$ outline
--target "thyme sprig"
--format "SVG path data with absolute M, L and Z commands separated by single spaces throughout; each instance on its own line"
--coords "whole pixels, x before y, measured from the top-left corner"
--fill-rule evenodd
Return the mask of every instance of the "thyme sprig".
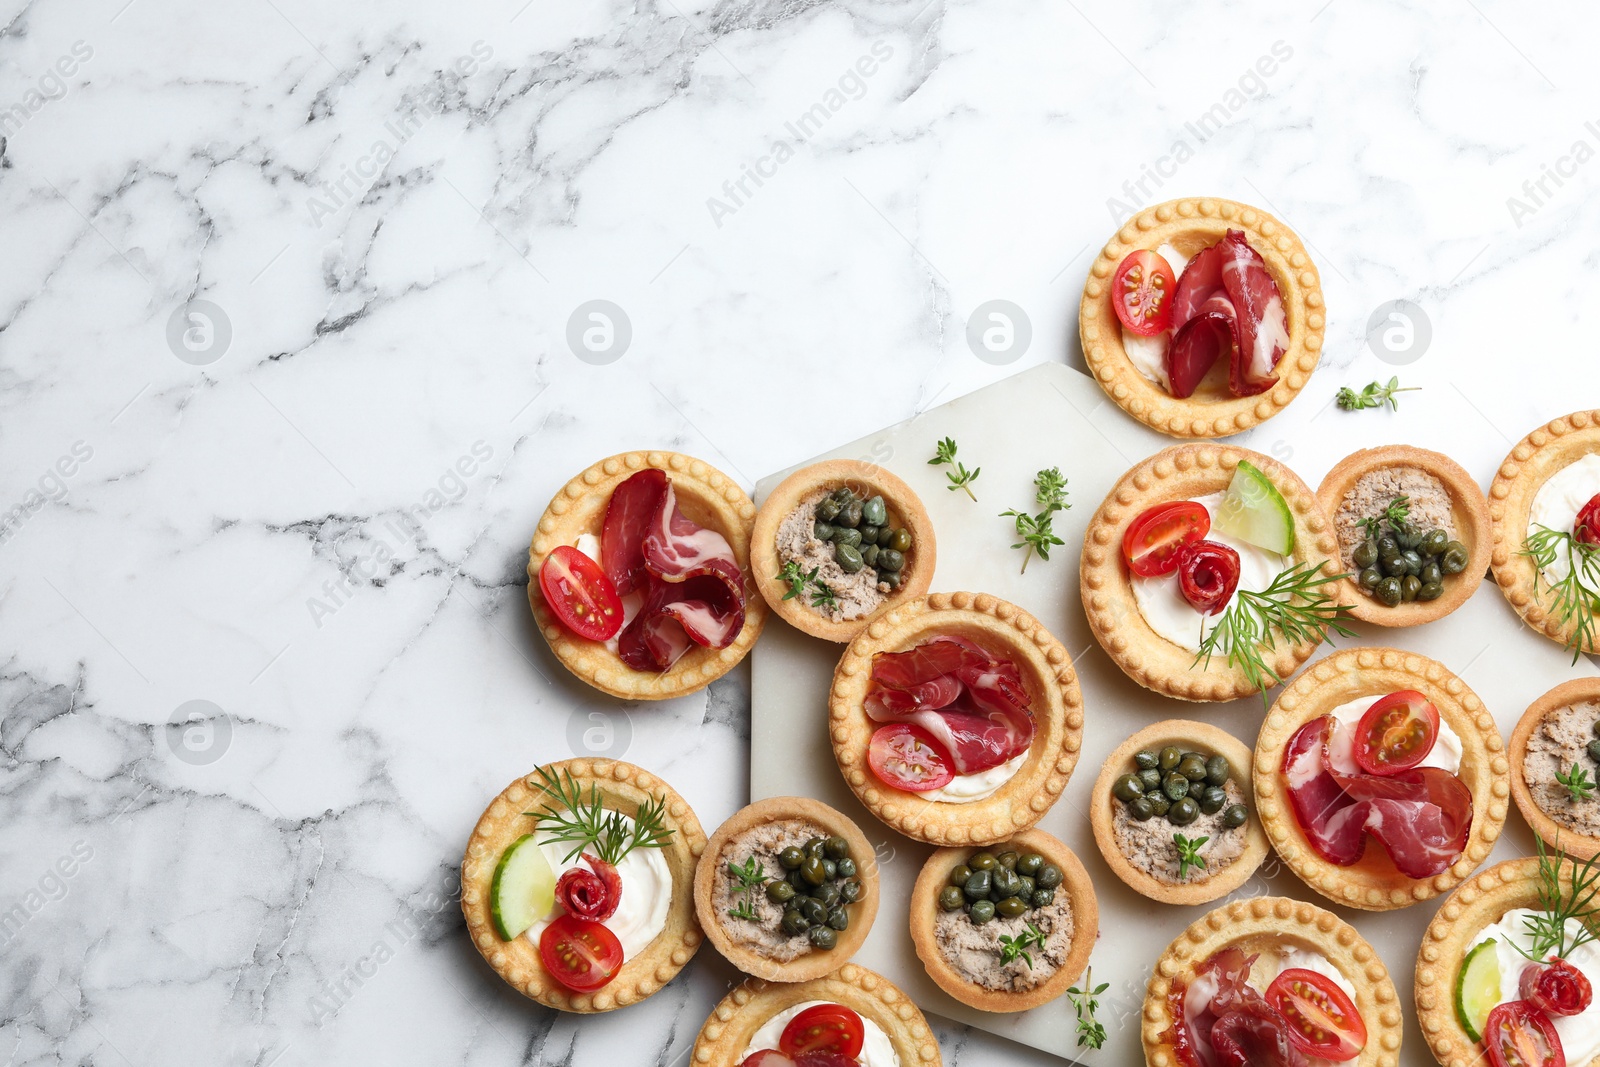
M 1410 507 L 1409 495 L 1401 495 L 1392 499 L 1390 503 L 1383 511 L 1360 520 L 1359 524 L 1365 529 L 1367 538 L 1375 540 L 1380 536 L 1382 524 L 1386 523 L 1397 533 L 1403 530 L 1409 521 Z
M 1061 475 L 1058 467 L 1037 471 L 1034 482 L 1036 490 L 1035 501 L 1040 510 L 1033 515 L 1013 508 L 999 514 L 1014 519 L 1015 532 L 1020 539 L 1010 547 L 1026 549 L 1021 571 L 1025 573 L 1028 563 L 1036 552 L 1042 560 L 1048 561 L 1051 548 L 1066 543 L 1053 532 L 1053 519 L 1056 513 L 1071 508 L 1067 498 L 1067 479 Z
M 1266 590 L 1257 592 L 1239 588 L 1236 598 L 1204 636 L 1193 665 L 1208 667 L 1212 656 L 1223 655 L 1229 666 L 1241 670 L 1250 684 L 1260 690 L 1264 704 L 1268 703 L 1267 690 L 1283 681 L 1267 662 L 1267 654 L 1275 650 L 1280 639 L 1291 645 L 1330 642 L 1329 629 L 1345 638 L 1356 635 L 1338 620 L 1351 606 L 1338 603 L 1325 589 L 1347 576 L 1323 574 L 1318 563 L 1305 561 L 1279 573 Z
M 836 593 L 832 587 L 823 582 L 814 580 L 810 598 L 811 605 L 830 613 L 837 608 L 838 602 Z
M 953 438 L 947 437 L 937 443 L 935 457 L 927 462 L 931 465 L 950 464 L 956 469 L 952 472 L 945 472 L 950 485 L 946 488 L 950 491 L 962 490 L 976 503 L 976 498 L 970 486 L 979 477 L 981 467 L 969 471 L 956 460 L 957 445 Z
M 1001 964 L 1009 963 L 1019 958 L 1023 959 L 1031 971 L 1033 961 L 1028 949 L 1032 947 L 1043 948 L 1045 943 L 1045 937 L 1035 924 L 1027 921 L 1025 930 L 1014 936 L 1000 935 L 999 940 L 1001 947 Z
M 1109 987 L 1109 983 L 1103 983 L 1096 987 L 1092 986 L 1092 966 L 1086 971 L 1082 987 L 1074 986 L 1067 989 L 1067 995 L 1075 1010 L 1077 1030 L 1077 1045 L 1081 1047 L 1086 1045 L 1094 1049 L 1101 1049 L 1107 1037 L 1105 1026 L 1094 1018 L 1099 1003 L 1098 999 Z
M 1199 855 L 1199 850 L 1209 839 L 1209 835 L 1190 840 L 1180 833 L 1175 833 L 1173 840 L 1179 856 L 1179 868 L 1178 877 L 1180 881 L 1186 881 L 1191 867 L 1198 869 L 1207 867 L 1206 859 Z
M 755 856 L 751 854 L 743 865 L 728 862 L 728 873 L 735 883 L 730 892 L 734 895 L 742 895 L 742 900 L 727 912 L 731 917 L 751 921 L 757 921 L 759 917 L 752 905 L 752 894 L 770 880 L 764 869 Z
M 1512 942 L 1513 947 L 1530 960 L 1542 963 L 1551 955 L 1567 959 L 1581 945 L 1600 940 L 1600 854 L 1582 864 L 1567 859 L 1557 850 L 1553 859 L 1542 838 L 1536 838 L 1539 861 L 1538 911 L 1524 918 L 1524 926 L 1531 939 L 1530 947 L 1525 949 Z M 1564 859 L 1568 866 L 1567 884 L 1563 887 L 1561 873 Z M 1579 927 L 1577 934 L 1569 933 L 1567 926 L 1574 919 Z
M 1578 540 L 1572 533 L 1540 526 L 1535 532 L 1526 538 L 1520 555 L 1532 560 L 1535 566 L 1533 591 L 1536 599 L 1541 600 L 1540 587 L 1545 570 L 1563 556 L 1568 564 L 1568 572 L 1559 582 L 1544 582 L 1550 594 L 1549 611 L 1561 628 L 1573 628 L 1564 647 L 1573 652 L 1573 663 L 1577 662 L 1581 651 L 1600 649 L 1600 625 L 1596 618 L 1600 608 L 1600 546 Z
M 545 766 L 536 770 L 540 780 L 537 786 L 546 799 L 541 810 L 521 813 L 538 820 L 540 831 L 547 833 L 552 841 L 572 846 L 563 858 L 563 863 L 592 846 L 600 859 L 614 866 L 635 848 L 662 848 L 668 844 L 674 831 L 665 826 L 666 802 L 664 796 L 652 796 L 639 806 L 631 822 L 621 812 L 605 808 L 598 787 L 591 782 L 587 795 L 568 769 L 558 775 Z
M 1358 393 L 1348 387 L 1341 387 L 1336 396 L 1337 405 L 1343 410 L 1350 411 L 1382 407 L 1386 402 L 1393 410 L 1398 411 L 1396 393 L 1408 391 L 1420 391 L 1420 387 L 1400 387 L 1397 375 L 1385 385 L 1373 380 Z
M 1596 791 L 1596 782 L 1589 777 L 1587 770 L 1575 762 L 1570 771 L 1564 774 L 1558 770 L 1555 774 L 1556 781 L 1567 790 L 1571 803 L 1578 803 L 1594 796 Z

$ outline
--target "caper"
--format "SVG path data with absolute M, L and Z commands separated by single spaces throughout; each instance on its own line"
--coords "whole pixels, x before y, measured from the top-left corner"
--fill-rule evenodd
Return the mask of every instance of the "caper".
M 1147 794 L 1143 799 L 1148 803 L 1154 816 L 1161 817 L 1167 815 L 1171 802 L 1163 792 L 1159 790 Z
M 999 866 L 1010 870 L 1015 871 L 1017 863 L 1020 857 L 1018 853 L 1014 851 L 1008 850 L 998 854 L 997 859 Z
M 967 865 L 976 871 L 992 871 L 998 864 L 996 857 L 991 852 L 981 851 L 969 858 Z
M 827 837 L 824 842 L 824 851 L 827 857 L 836 860 L 850 856 L 850 844 L 845 838 L 836 835 Z
M 1029 853 L 1022 856 L 1018 861 L 1016 869 L 1019 874 L 1030 877 L 1036 875 L 1043 864 L 1043 857 L 1035 853 Z M 1600 736 L 1600 731 L 1597 731 L 1597 736 Z
M 1171 824 L 1179 826 L 1186 826 L 1198 819 L 1201 812 L 1198 802 L 1193 797 L 1186 797 L 1173 803 L 1166 817 Z
M 1364 569 L 1373 565 L 1378 560 L 1378 549 L 1375 541 L 1369 539 L 1364 541 L 1355 548 L 1352 554 L 1352 558 L 1356 567 Z
M 814 523 L 813 532 L 813 536 L 820 541 L 828 541 L 832 539 L 835 533 L 835 527 L 826 522 L 820 520 Z
M 833 531 L 832 540 L 836 547 L 845 546 L 858 549 L 863 541 L 859 530 L 842 527 L 835 527 Z
M 864 521 L 875 526 L 882 526 L 887 520 L 887 510 L 884 498 L 880 495 L 874 495 L 863 504 L 862 512 Z
M 837 543 L 835 547 L 835 557 L 838 564 L 845 573 L 850 574 L 859 572 L 865 564 L 863 558 L 857 549 L 847 544 Z
M 796 892 L 793 886 L 786 881 L 773 881 L 766 888 L 766 895 L 769 901 L 775 904 L 786 904 L 795 897 Z
M 1600 739 L 1600 719 L 1597 719 L 1592 729 L 1592 732 L 1597 739 Z
M 1181 750 L 1174 746 L 1167 746 L 1161 750 L 1158 756 L 1158 766 L 1163 775 L 1175 770 L 1182 759 L 1183 754 Z
M 837 877 L 837 865 L 836 861 L 829 859 L 823 859 L 822 862 L 827 880 L 831 881 Z
M 1422 565 L 1422 560 L 1420 554 L 1413 550 L 1408 549 L 1401 554 L 1406 566 L 1405 575 L 1415 576 L 1419 575 Z
M 1423 536 L 1421 531 L 1408 525 L 1406 525 L 1396 530 L 1395 535 L 1396 540 L 1402 550 L 1407 552 L 1417 550 Z
M 1441 596 L 1443 592 L 1443 586 L 1441 582 L 1437 582 L 1427 583 L 1425 582 L 1418 591 L 1417 600 L 1426 602 L 1434 600 Z
M 1387 555 L 1396 554 L 1401 550 L 1399 545 L 1392 533 L 1380 535 L 1377 544 L 1380 559 Z
M 1166 797 L 1171 801 L 1176 802 L 1187 797 L 1190 785 L 1190 780 L 1180 773 L 1174 771 L 1163 780 L 1162 789 Z
M 1600 763 L 1600 738 L 1589 742 L 1586 747 L 1586 751 L 1589 758 L 1597 763 Z
M 902 576 L 901 572 L 895 571 L 880 570 L 879 571 L 879 579 L 880 585 L 886 586 L 891 591 L 899 587 L 902 581 Z
M 831 908 L 839 904 L 841 897 L 841 892 L 837 884 L 833 882 L 828 882 L 816 888 L 812 895 L 826 907 Z
M 778 859 L 781 866 L 787 870 L 796 870 L 804 863 L 806 856 L 802 849 L 792 846 L 782 850 L 779 854 Z
M 1373 592 L 1379 601 L 1388 606 L 1392 607 L 1401 603 L 1403 593 L 1401 579 L 1391 576 L 1378 583 Z
M 1141 797 L 1128 804 L 1127 809 L 1130 817 L 1136 821 L 1146 821 L 1155 815 L 1155 809 L 1148 797 Z
M 826 868 L 822 859 L 812 856 L 807 859 L 801 870 L 802 875 L 806 883 L 812 886 L 818 886 L 828 879 Z
M 972 869 L 964 864 L 958 864 L 951 872 L 948 880 L 950 885 L 959 886 L 963 886 L 973 872 Z
M 830 522 L 837 517 L 841 509 L 841 502 L 830 496 L 820 501 L 816 508 L 815 513 L 816 518 L 825 522 Z
M 1143 786 L 1146 794 L 1159 790 L 1163 776 L 1158 768 L 1148 768 L 1140 771 L 1136 775 Z
M 1375 566 L 1369 566 L 1361 571 L 1359 575 L 1359 584 L 1365 589 L 1371 591 L 1383 579 L 1384 575 L 1381 569 Z
M 1225 756 L 1218 754 L 1211 757 L 1206 763 L 1206 782 L 1212 786 L 1222 786 L 1228 781 L 1232 774 L 1231 764 Z
M 1118 800 L 1129 804 L 1144 794 L 1144 785 L 1137 776 L 1132 774 L 1126 774 L 1117 779 L 1114 783 L 1112 789 L 1112 795 Z
M 780 923 L 780 928 L 785 935 L 794 936 L 805 933 L 811 924 L 795 909 L 790 909 L 785 911 Z
M 838 516 L 836 524 L 850 528 L 858 527 L 862 521 L 863 506 L 861 502 L 853 497 L 848 502 L 844 503 Z
M 1435 528 L 1426 533 L 1422 538 L 1418 546 L 1419 550 L 1426 555 L 1439 556 L 1446 550 L 1450 541 L 1448 534 L 1442 529 Z
M 1198 760 L 1203 764 L 1206 758 L 1204 754 L 1197 751 L 1187 750 L 1183 754 L 1183 759 L 1188 760 L 1193 759 Z
M 996 908 L 993 902 L 986 900 L 980 900 L 973 903 L 970 908 L 968 914 L 970 921 L 975 925 L 982 925 L 994 919 Z
M 1440 566 L 1436 561 L 1430 560 L 1424 563 L 1418 576 L 1423 584 L 1442 583 L 1443 574 Z
M 847 903 L 855 903 L 864 897 L 864 886 L 857 878 L 850 878 L 842 881 L 840 885 L 841 898 Z
M 903 528 L 895 530 L 887 546 L 903 553 L 910 550 L 912 546 L 912 538 L 909 531 Z
M 1063 875 L 1060 868 L 1052 864 L 1046 863 L 1035 877 L 1036 885 L 1041 889 L 1053 889 L 1061 884 Z
M 1454 575 L 1463 572 L 1467 567 L 1470 557 L 1465 545 L 1458 541 L 1451 541 L 1440 557 L 1441 568 L 1446 575 Z
M 804 879 L 803 868 L 788 872 L 786 879 L 799 893 L 804 894 L 810 893 L 811 885 Z
M 848 911 L 843 907 L 835 907 L 829 910 L 826 922 L 827 926 L 834 931 L 845 931 L 849 925 Z
M 859 549 L 864 566 L 876 569 L 878 565 L 878 559 L 880 551 L 879 547 L 875 544 L 868 544 L 863 546 Z
M 822 837 L 815 837 L 807 840 L 804 850 L 808 857 L 815 857 L 820 859 L 825 857 L 825 849 L 826 839 Z
M 994 899 L 1002 899 L 1016 895 L 1020 889 L 1020 876 L 1016 875 L 1014 871 L 1000 866 L 993 872 L 991 896 Z
M 842 485 L 832 491 L 831 497 L 842 506 L 855 499 L 854 494 L 848 486 Z
M 1416 600 L 1422 586 L 1422 581 L 1417 577 L 1408 574 L 1402 581 L 1402 602 L 1411 602 Z
M 905 561 L 903 553 L 891 548 L 882 548 L 879 553 L 879 569 L 898 572 L 904 568 Z
M 1401 553 L 1394 553 L 1381 557 L 1380 562 L 1380 567 L 1386 576 L 1402 576 L 1406 573 L 1407 567 L 1406 561 Z
M 1031 903 L 1034 908 L 1041 908 L 1049 906 L 1054 901 L 1055 893 L 1055 889 L 1036 889 L 1031 899 Z
M 1228 828 L 1235 828 L 1243 826 L 1249 817 L 1246 807 L 1242 804 L 1232 804 L 1224 810 L 1222 816 L 1223 825 Z
M 980 870 L 973 873 L 964 885 L 963 890 L 969 900 L 980 900 L 988 897 L 992 888 L 992 876 L 989 870 Z
M 1016 918 L 1026 913 L 1029 908 L 1028 902 L 1020 897 L 1012 896 L 995 903 L 995 911 L 1001 918 Z
M 1176 771 L 1191 782 L 1199 782 L 1205 780 L 1207 776 L 1207 766 L 1205 760 L 1196 754 L 1186 755 Z
M 1228 797 L 1225 789 L 1215 786 L 1208 786 L 1199 796 L 1199 802 L 1201 811 L 1206 814 L 1215 814 L 1226 806 Z
M 945 886 L 941 891 L 938 899 L 940 908 L 944 911 L 955 911 L 961 909 L 965 903 L 965 896 L 959 888 L 954 886 Z
M 837 945 L 837 933 L 828 927 L 819 925 L 810 928 L 807 932 L 807 936 L 812 946 L 820 950 L 831 950 Z
M 819 901 L 812 897 L 799 898 L 796 905 L 800 913 L 807 921 L 813 925 L 821 924 L 826 921 L 827 908 Z
M 861 537 L 862 545 L 876 545 L 879 527 L 864 522 L 857 530 Z
M 1147 750 L 1136 753 L 1134 757 L 1134 761 L 1137 769 L 1141 770 L 1148 769 L 1157 769 L 1159 765 L 1159 758 L 1156 753 Z
M 854 859 L 847 856 L 836 861 L 836 874 L 840 879 L 855 877 L 858 873 L 858 868 Z
M 1019 887 L 1016 896 L 1025 900 L 1031 899 L 1032 894 L 1035 892 L 1037 887 L 1036 881 L 1032 876 L 1018 875 Z

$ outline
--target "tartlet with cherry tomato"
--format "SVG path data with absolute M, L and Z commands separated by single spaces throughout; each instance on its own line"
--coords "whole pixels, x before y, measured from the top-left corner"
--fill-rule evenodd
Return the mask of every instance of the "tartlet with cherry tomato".
M 1077 762 L 1084 728 L 1082 699 L 1071 658 L 1064 646 L 1036 619 L 1014 605 L 989 595 L 960 592 L 928 595 L 899 606 L 874 621 L 849 645 L 834 672 L 829 701 L 829 734 L 837 765 L 856 797 L 886 825 L 917 840 L 946 845 L 996 843 L 1035 824 L 1059 798 Z
M 1325 308 L 1317 269 L 1297 236 L 1285 224 L 1258 208 L 1219 198 L 1171 200 L 1140 212 L 1112 237 L 1090 268 L 1080 306 L 1080 339 L 1089 368 L 1109 396 L 1129 414 L 1164 434 L 1193 438 L 1227 436 L 1256 426 L 1287 406 L 1305 385 L 1318 362 L 1323 343 Z
M 1478 697 L 1442 664 L 1413 653 L 1387 648 L 1358 648 L 1333 654 L 1307 668 L 1279 697 L 1265 719 L 1253 753 L 1256 810 L 1278 855 L 1312 888 L 1340 905 L 1374 911 L 1404 908 L 1450 891 L 1485 860 L 1502 830 L 1510 796 L 1509 761 L 1495 722 Z
M 853 964 L 846 964 L 831 973 L 801 983 L 779 984 L 752 978 L 737 986 L 718 1004 L 702 1026 L 690 1058 L 690 1063 L 731 1067 L 938 1067 L 942 1062 L 939 1046 L 919 1008 L 885 977 Z
M 736 482 L 701 460 L 669 451 L 638 451 L 610 457 L 581 472 L 557 493 L 540 519 L 530 547 L 528 599 L 539 628 L 558 660 L 576 676 L 612 696 L 643 700 L 666 699 L 697 691 L 732 669 L 751 649 L 765 622 L 766 607 L 760 597 L 750 595 L 750 535 L 756 508 Z
M 1540 855 L 1501 863 L 1482 872 L 1454 892 L 1432 921 L 1419 948 L 1414 988 L 1419 1024 L 1435 1058 L 1444 1066 L 1485 1064 L 1489 1067 L 1595 1067 L 1600 1061 L 1600 941 L 1600 906 L 1591 893 L 1599 872 L 1593 859 L 1583 864 L 1562 856 L 1539 839 Z
M 1172 942 L 1153 968 L 1142 1015 L 1141 1038 L 1149 1067 L 1202 1067 L 1218 1064 L 1236 1067 L 1305 1067 L 1333 1063 L 1364 1067 L 1397 1067 L 1402 1036 L 1402 1020 L 1396 990 L 1380 957 L 1357 931 L 1332 913 L 1311 904 L 1278 896 L 1236 901 L 1210 912 Z
M 1089 524 L 1080 564 L 1080 592 L 1092 631 L 1109 656 L 1138 684 L 1173 697 L 1193 701 L 1223 701 L 1263 692 L 1289 676 L 1331 632 L 1347 633 L 1338 621 L 1343 606 L 1336 597 L 1343 585 L 1336 563 L 1337 544 L 1329 522 L 1312 493 L 1291 470 L 1267 456 L 1230 446 L 1194 444 L 1170 447 L 1129 470 L 1110 491 Z
M 610 1011 L 647 998 L 672 979 L 696 952 L 703 938 L 692 904 L 695 866 L 707 842 L 693 810 L 670 785 L 633 764 L 601 759 L 573 759 L 544 766 L 513 782 L 489 804 L 473 831 L 463 857 L 461 905 L 473 943 L 493 969 L 519 992 L 549 1007 L 583 1014 Z

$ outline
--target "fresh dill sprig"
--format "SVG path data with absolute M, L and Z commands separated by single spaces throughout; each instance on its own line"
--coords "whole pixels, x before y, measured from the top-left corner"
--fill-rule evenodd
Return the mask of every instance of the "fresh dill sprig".
M 1386 402 L 1393 410 L 1398 411 L 1396 393 L 1408 391 L 1419 391 L 1420 387 L 1400 387 L 1398 377 L 1392 377 L 1386 386 L 1375 380 L 1358 392 L 1346 387 L 1341 387 L 1336 396 L 1336 401 L 1339 408 L 1350 411 L 1382 407 Z
M 1325 589 L 1347 576 L 1323 574 L 1318 563 L 1305 561 L 1279 573 L 1266 590 L 1256 592 L 1240 588 L 1233 603 L 1223 612 L 1215 626 L 1205 634 L 1193 665 L 1208 666 L 1213 655 L 1225 655 L 1228 666 L 1241 670 L 1250 684 L 1260 690 L 1264 704 L 1268 703 L 1267 690 L 1283 681 L 1267 662 L 1266 654 L 1276 649 L 1279 638 L 1291 645 L 1329 642 L 1329 629 L 1345 638 L 1356 635 L 1338 620 L 1352 606 L 1339 604 Z
M 1059 511 L 1069 509 L 1071 505 L 1067 500 L 1067 479 L 1061 475 L 1058 467 L 1038 471 L 1035 478 L 1036 495 L 1035 502 L 1041 509 L 1036 515 L 1010 508 L 1000 516 L 1014 519 L 1015 531 L 1020 540 L 1010 547 L 1027 549 L 1020 572 L 1024 573 L 1034 553 L 1047 562 L 1051 548 L 1066 543 L 1053 532 L 1053 517 Z
M 1561 869 L 1565 858 L 1558 850 L 1552 859 L 1543 839 L 1536 837 L 1539 861 L 1538 912 L 1524 917 L 1525 929 L 1532 939 L 1531 947 L 1524 949 L 1513 941 L 1512 946 L 1532 961 L 1543 963 L 1551 954 L 1564 959 L 1583 945 L 1600 939 L 1600 853 L 1580 865 L 1576 860 L 1567 860 L 1569 871 L 1566 885 L 1562 886 Z M 1580 931 L 1574 935 L 1567 931 L 1568 920 L 1576 920 Z
M 763 886 L 770 879 L 755 856 L 750 855 L 743 866 L 729 861 L 727 869 L 735 884 L 732 889 L 732 894 L 742 894 L 743 898 L 737 906 L 727 911 L 731 917 L 750 921 L 757 921 L 759 917 L 752 907 L 752 893 Z
M 1206 859 L 1199 855 L 1199 849 L 1210 839 L 1206 835 L 1192 840 L 1179 833 L 1175 833 L 1173 840 L 1179 855 L 1179 869 L 1178 876 L 1180 881 L 1186 881 L 1190 867 L 1203 868 L 1207 866 Z
M 1031 970 L 1033 963 L 1031 955 L 1027 950 L 1031 947 L 1044 948 L 1045 937 L 1035 924 L 1027 921 L 1025 930 L 1014 937 L 1000 935 L 999 940 L 1001 947 L 1001 964 L 1009 963 L 1019 958 L 1023 959 Z
M 661 848 L 667 845 L 674 831 L 665 826 L 666 802 L 664 796 L 653 796 L 639 806 L 631 824 L 621 812 L 606 809 L 597 786 L 591 783 L 587 795 L 568 769 L 558 775 L 546 767 L 539 767 L 536 771 L 541 781 L 537 786 L 546 799 L 542 810 L 522 813 L 539 821 L 539 826 L 554 842 L 573 845 L 563 858 L 564 862 L 593 846 L 600 859 L 614 866 L 636 847 Z
M 1107 1037 L 1105 1026 L 1094 1018 L 1095 1012 L 1099 1005 L 1098 997 L 1109 988 L 1109 983 L 1103 983 L 1096 987 L 1092 987 L 1092 966 L 1086 971 L 1082 988 L 1075 985 L 1067 990 L 1067 994 L 1075 1009 L 1077 1029 L 1077 1045 L 1081 1047 L 1086 1045 L 1094 1049 L 1101 1049 Z
M 1556 781 L 1568 791 L 1570 801 L 1575 804 L 1595 796 L 1596 782 L 1588 776 L 1588 771 L 1577 763 L 1574 763 L 1570 771 L 1564 774 L 1558 770 L 1555 774 Z
M 953 438 L 947 437 L 937 443 L 935 457 L 927 462 L 931 465 L 949 464 L 955 467 L 954 472 L 947 472 L 946 476 L 951 484 L 946 488 L 950 491 L 962 490 L 976 503 L 976 498 L 970 486 L 978 477 L 981 471 L 981 467 L 969 471 L 956 460 L 957 445 Z
M 1569 571 L 1560 581 L 1546 584 L 1551 594 L 1550 613 L 1562 628 L 1572 626 L 1572 632 L 1564 647 L 1572 651 L 1574 664 L 1582 651 L 1600 649 L 1600 627 L 1596 617 L 1600 611 L 1600 546 L 1578 540 L 1572 533 L 1540 526 L 1536 532 L 1526 538 L 1520 555 L 1531 559 L 1535 565 L 1534 598 L 1540 600 L 1540 583 L 1546 569 L 1564 554 Z

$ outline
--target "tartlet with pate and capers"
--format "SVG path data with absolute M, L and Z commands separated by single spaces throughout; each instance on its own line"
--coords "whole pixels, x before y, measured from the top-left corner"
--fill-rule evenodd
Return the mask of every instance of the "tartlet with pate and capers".
M 928 591 L 937 559 L 932 522 L 921 500 L 904 481 L 878 465 L 848 460 L 830 460 L 808 466 L 791 474 L 772 490 L 757 512 L 751 545 L 756 585 L 768 605 L 793 626 L 813 636 L 841 643 L 852 639 L 872 617 Z
M 1267 838 L 1260 821 L 1252 816 L 1251 749 L 1211 724 L 1171 719 L 1138 731 L 1114 751 L 1103 766 L 1091 795 L 1091 820 L 1097 845 L 1110 868 L 1129 886 L 1146 897 L 1169 904 L 1193 905 L 1217 899 L 1244 885 L 1267 855 Z
M 1600 853 L 1600 678 L 1590 677 L 1564 682 L 1535 700 L 1519 721 L 1509 741 L 1512 793 L 1520 811 L 1538 835 L 1571 856 L 1586 860 Z
M 855 822 L 822 802 L 802 797 L 773 797 L 747 805 L 718 828 L 702 855 L 695 875 L 694 906 L 707 936 L 722 955 L 744 972 L 774 982 L 800 982 L 821 977 L 849 960 L 864 941 L 878 910 L 879 884 L 875 853 Z

